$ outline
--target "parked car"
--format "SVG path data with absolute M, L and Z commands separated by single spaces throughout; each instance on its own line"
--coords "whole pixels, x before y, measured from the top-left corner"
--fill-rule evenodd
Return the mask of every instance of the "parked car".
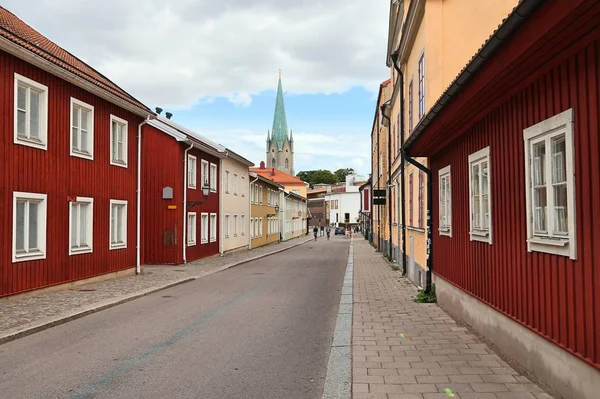
M 346 233 L 345 228 L 341 227 L 337 227 L 335 230 L 335 235 L 345 235 Z

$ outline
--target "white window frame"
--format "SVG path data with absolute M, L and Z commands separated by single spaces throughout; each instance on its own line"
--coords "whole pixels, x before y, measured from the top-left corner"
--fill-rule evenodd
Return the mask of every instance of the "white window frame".
M 259 204 L 262 205 L 263 203 L 263 186 L 259 186 Z
M 254 218 L 250 218 L 250 224 L 249 228 L 250 236 L 251 239 L 254 238 Z
M 237 237 L 238 234 L 237 233 L 238 228 L 237 224 L 238 220 L 238 216 L 239 215 L 235 214 L 233 216 L 233 233 L 234 237 Z
M 74 202 L 69 202 L 69 256 L 73 255 L 84 254 L 93 252 L 93 205 L 94 201 L 93 198 L 85 197 L 77 197 Z M 81 205 L 86 205 L 86 217 L 88 221 L 86 228 L 86 234 L 88 238 L 88 245 L 73 247 L 72 243 L 74 233 L 78 236 L 75 237 L 79 244 L 80 239 L 79 232 L 81 228 L 80 224 L 81 218 L 81 212 L 78 212 L 78 221 L 77 226 L 78 232 L 73 232 L 72 225 L 73 227 L 72 212 L 74 206 L 79 206 Z
M 525 171 L 527 218 L 527 244 L 528 252 L 540 252 L 558 255 L 567 256 L 573 260 L 577 259 L 576 215 L 575 182 L 574 157 L 575 159 L 573 138 L 574 132 L 574 112 L 572 108 L 525 129 L 523 133 L 525 152 Z M 533 209 L 532 161 L 533 145 L 545 140 L 547 150 L 545 159 L 546 185 L 547 193 L 551 192 L 552 186 L 552 160 L 550 143 L 552 138 L 565 134 L 565 145 L 567 189 L 567 205 L 568 231 L 567 235 L 560 235 L 553 233 L 554 219 L 554 212 L 553 208 L 554 200 L 553 193 L 547 195 L 547 219 L 548 233 L 543 235 L 535 235 Z
M 42 84 L 18 74 L 14 72 L 14 144 L 23 145 L 43 150 L 47 150 L 48 142 L 47 136 L 48 128 L 48 87 Z M 40 93 L 39 116 L 39 140 L 30 138 L 30 120 L 29 116 L 30 112 L 30 93 L 32 89 Z M 18 89 L 19 85 L 27 87 L 26 102 L 26 128 L 25 137 L 18 135 Z
M 201 214 L 201 244 L 205 244 L 209 242 L 209 226 L 210 222 L 209 217 L 209 213 L 203 212 Z
M 210 191 L 213 192 L 217 192 L 217 165 L 213 163 L 210 163 Z
M 210 242 L 216 242 L 217 240 L 217 231 L 218 221 L 217 214 L 215 213 L 210 213 Z
M 228 170 L 226 170 L 224 176 L 225 184 L 225 192 L 229 194 L 230 193 L 229 188 L 230 183 L 229 179 L 230 175 L 230 171 Z
M 439 178 L 439 211 L 439 235 L 444 236 L 452 237 L 452 192 L 451 181 L 452 183 L 451 174 L 451 166 L 449 165 L 439 170 L 438 174 Z M 442 221 L 442 214 L 441 210 L 443 207 L 443 195 L 448 196 L 447 203 L 446 213 L 448 221 L 447 225 L 444 225 Z M 442 180 L 447 178 L 448 182 L 449 193 L 443 193 Z
M 197 243 L 197 212 L 188 212 L 187 217 L 187 247 L 195 246 Z
M 468 156 L 469 178 L 469 204 L 470 228 L 469 232 L 470 236 L 470 241 L 478 241 L 487 243 L 492 245 L 493 241 L 492 237 L 493 233 L 492 212 L 493 206 L 492 202 L 491 181 L 492 177 L 491 170 L 491 162 L 490 147 L 488 146 Z M 480 212 L 481 224 L 483 224 L 484 217 L 485 217 L 483 209 L 483 187 L 482 183 L 483 179 L 481 172 L 481 164 L 487 161 L 488 169 L 488 176 L 487 183 L 489 223 L 488 229 L 475 229 L 473 221 L 474 211 L 474 203 L 472 181 L 472 169 L 475 164 L 479 165 L 480 177 L 479 181 L 480 191 Z
M 244 214 L 242 214 L 241 217 L 241 235 L 244 236 L 245 234 L 245 219 L 246 215 Z
M 109 131 L 110 147 L 109 153 L 110 159 L 110 165 L 126 168 L 128 167 L 128 123 L 127 121 L 116 116 L 111 114 L 110 117 Z M 113 121 L 123 126 L 123 160 L 115 160 L 113 152 L 113 133 L 112 129 Z
M 70 155 L 76 157 L 92 160 L 94 159 L 94 107 L 91 105 L 71 97 L 70 106 L 70 117 L 69 121 L 70 127 Z M 87 131 L 88 138 L 87 140 L 88 148 L 85 150 L 81 149 L 81 111 L 78 115 L 78 127 L 73 126 L 73 119 L 75 108 L 77 108 L 89 112 Z M 73 129 L 77 127 L 77 137 L 79 148 L 75 149 L 73 139 Z
M 263 235 L 263 218 L 259 218 L 259 237 L 262 237 Z
M 245 176 L 241 176 L 241 196 L 244 197 L 245 197 L 245 187 L 246 189 L 245 182 Z
M 229 214 L 225 214 L 223 220 L 223 226 L 224 236 L 225 238 L 229 238 L 230 229 L 229 228 L 229 220 L 230 216 Z
M 12 254 L 12 259 L 13 263 L 34 260 L 46 259 L 47 221 L 47 194 L 19 192 L 13 192 L 13 222 L 12 237 L 13 241 Z M 17 253 L 16 245 L 17 219 L 17 203 L 20 199 L 38 203 L 38 238 L 37 236 L 38 246 L 37 251 L 29 252 L 28 243 L 29 238 L 28 223 L 29 216 L 28 205 L 24 213 L 24 245 L 27 249 L 22 253 Z
M 123 249 L 127 248 L 127 231 L 128 209 L 128 201 L 120 200 L 112 200 L 111 198 L 110 203 L 109 218 L 109 250 Z M 113 214 L 113 206 L 115 205 L 124 206 L 124 210 L 121 216 L 122 217 L 121 226 L 121 233 L 123 238 L 123 242 L 113 244 L 112 239 L 113 228 L 112 224 Z
M 209 162 L 205 160 L 201 160 L 201 176 L 200 187 L 201 189 L 207 186 L 210 188 L 210 171 Z
M 233 195 L 237 196 L 238 194 L 238 174 L 234 173 L 233 182 L 234 187 L 233 190 Z
M 254 204 L 254 183 L 251 183 L 250 186 L 250 203 L 253 204 Z
M 188 178 L 187 187 L 190 189 L 196 189 L 197 187 L 197 157 L 193 155 L 189 154 L 188 153 L 187 164 L 187 168 Z

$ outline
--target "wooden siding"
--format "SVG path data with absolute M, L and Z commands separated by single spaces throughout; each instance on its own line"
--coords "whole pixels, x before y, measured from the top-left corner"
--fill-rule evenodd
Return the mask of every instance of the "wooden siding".
M 0 50 L 0 156 L 2 160 L 0 174 L 0 297 L 135 267 L 136 261 L 136 209 L 137 127 L 142 119 L 116 106 Z M 13 191 L 18 191 L 47 194 L 47 224 L 46 259 L 13 263 L 12 255 Z M 13 143 L 14 119 L 14 72 L 48 86 L 48 142 L 46 151 Z M 93 215 L 94 226 L 93 239 L 93 253 L 69 256 L 69 209 L 68 196 L 83 196 L 94 198 Z M 70 156 L 70 100 L 71 96 L 94 106 L 94 161 Z M 110 165 L 110 113 L 128 121 L 128 169 Z M 109 250 L 109 199 L 127 200 L 127 249 Z
M 600 283 L 600 163 L 599 123 L 600 105 L 600 43 L 597 24 L 593 31 L 582 32 L 588 39 L 593 33 L 595 40 L 579 41 L 567 51 L 568 57 L 562 57 L 546 67 L 546 71 L 487 114 L 431 159 L 434 195 L 434 232 L 439 228 L 439 188 L 438 169 L 451 165 L 452 205 L 452 239 L 435 233 L 433 257 L 435 273 L 518 322 L 598 368 L 600 364 Z M 574 128 L 576 209 L 577 261 L 567 257 L 527 251 L 526 237 L 525 177 L 523 129 L 573 107 L 575 118 Z M 469 240 L 469 194 L 468 155 L 488 146 L 491 152 L 493 245 Z

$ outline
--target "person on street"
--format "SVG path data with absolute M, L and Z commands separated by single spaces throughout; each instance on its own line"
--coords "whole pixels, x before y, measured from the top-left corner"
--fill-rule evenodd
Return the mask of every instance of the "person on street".
M 320 236 L 323 236 L 324 234 L 324 228 L 322 225 L 320 228 Z
M 315 242 L 317 240 L 318 228 L 316 225 L 313 229 L 314 237 Z
M 330 238 L 331 228 L 328 226 L 326 230 L 327 238 L 328 241 Z

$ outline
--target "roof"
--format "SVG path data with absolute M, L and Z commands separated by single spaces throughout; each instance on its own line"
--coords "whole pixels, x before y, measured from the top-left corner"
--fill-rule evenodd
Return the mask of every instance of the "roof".
M 255 177 L 256 178 L 260 181 L 278 188 L 284 189 L 284 186 L 273 181 L 264 177 L 259 174 L 252 172 L 250 174 L 251 177 Z
M 154 114 L 150 109 L 100 73 L 61 47 L 44 36 L 5 8 L 0 5 L 0 39 L 4 39 L 14 46 L 24 50 L 35 57 L 39 62 L 43 60 L 50 63 L 100 89 L 111 96 L 119 99 L 136 108 L 143 115 Z
M 326 193 L 327 191 L 327 189 L 310 189 L 312 190 L 308 190 L 307 193 L 310 194 Z
M 215 143 L 196 133 L 191 130 L 162 117 L 159 116 L 155 119 L 148 120 L 148 124 L 169 135 L 181 142 L 187 142 L 193 144 L 198 148 L 204 151 L 221 158 L 225 157 L 227 149 L 219 144 Z
M 380 105 L 383 92 L 383 89 L 389 85 L 391 83 L 391 79 L 387 79 L 380 84 L 380 86 L 377 99 L 376 108 L 374 115 L 374 118 L 372 127 L 371 132 L 375 131 L 375 126 L 378 119 L 377 116 L 378 116 L 380 112 L 380 108 L 379 107 Z
M 285 110 L 283 94 L 281 76 L 281 71 L 279 74 L 278 85 L 275 108 L 272 130 L 272 134 L 271 139 L 277 142 L 281 143 L 288 139 L 288 130 Z
M 268 179 L 280 184 L 285 185 L 304 185 L 308 184 L 296 177 L 288 174 L 279 170 L 275 168 L 266 168 L 254 167 L 249 169 L 250 171 L 258 174 Z

